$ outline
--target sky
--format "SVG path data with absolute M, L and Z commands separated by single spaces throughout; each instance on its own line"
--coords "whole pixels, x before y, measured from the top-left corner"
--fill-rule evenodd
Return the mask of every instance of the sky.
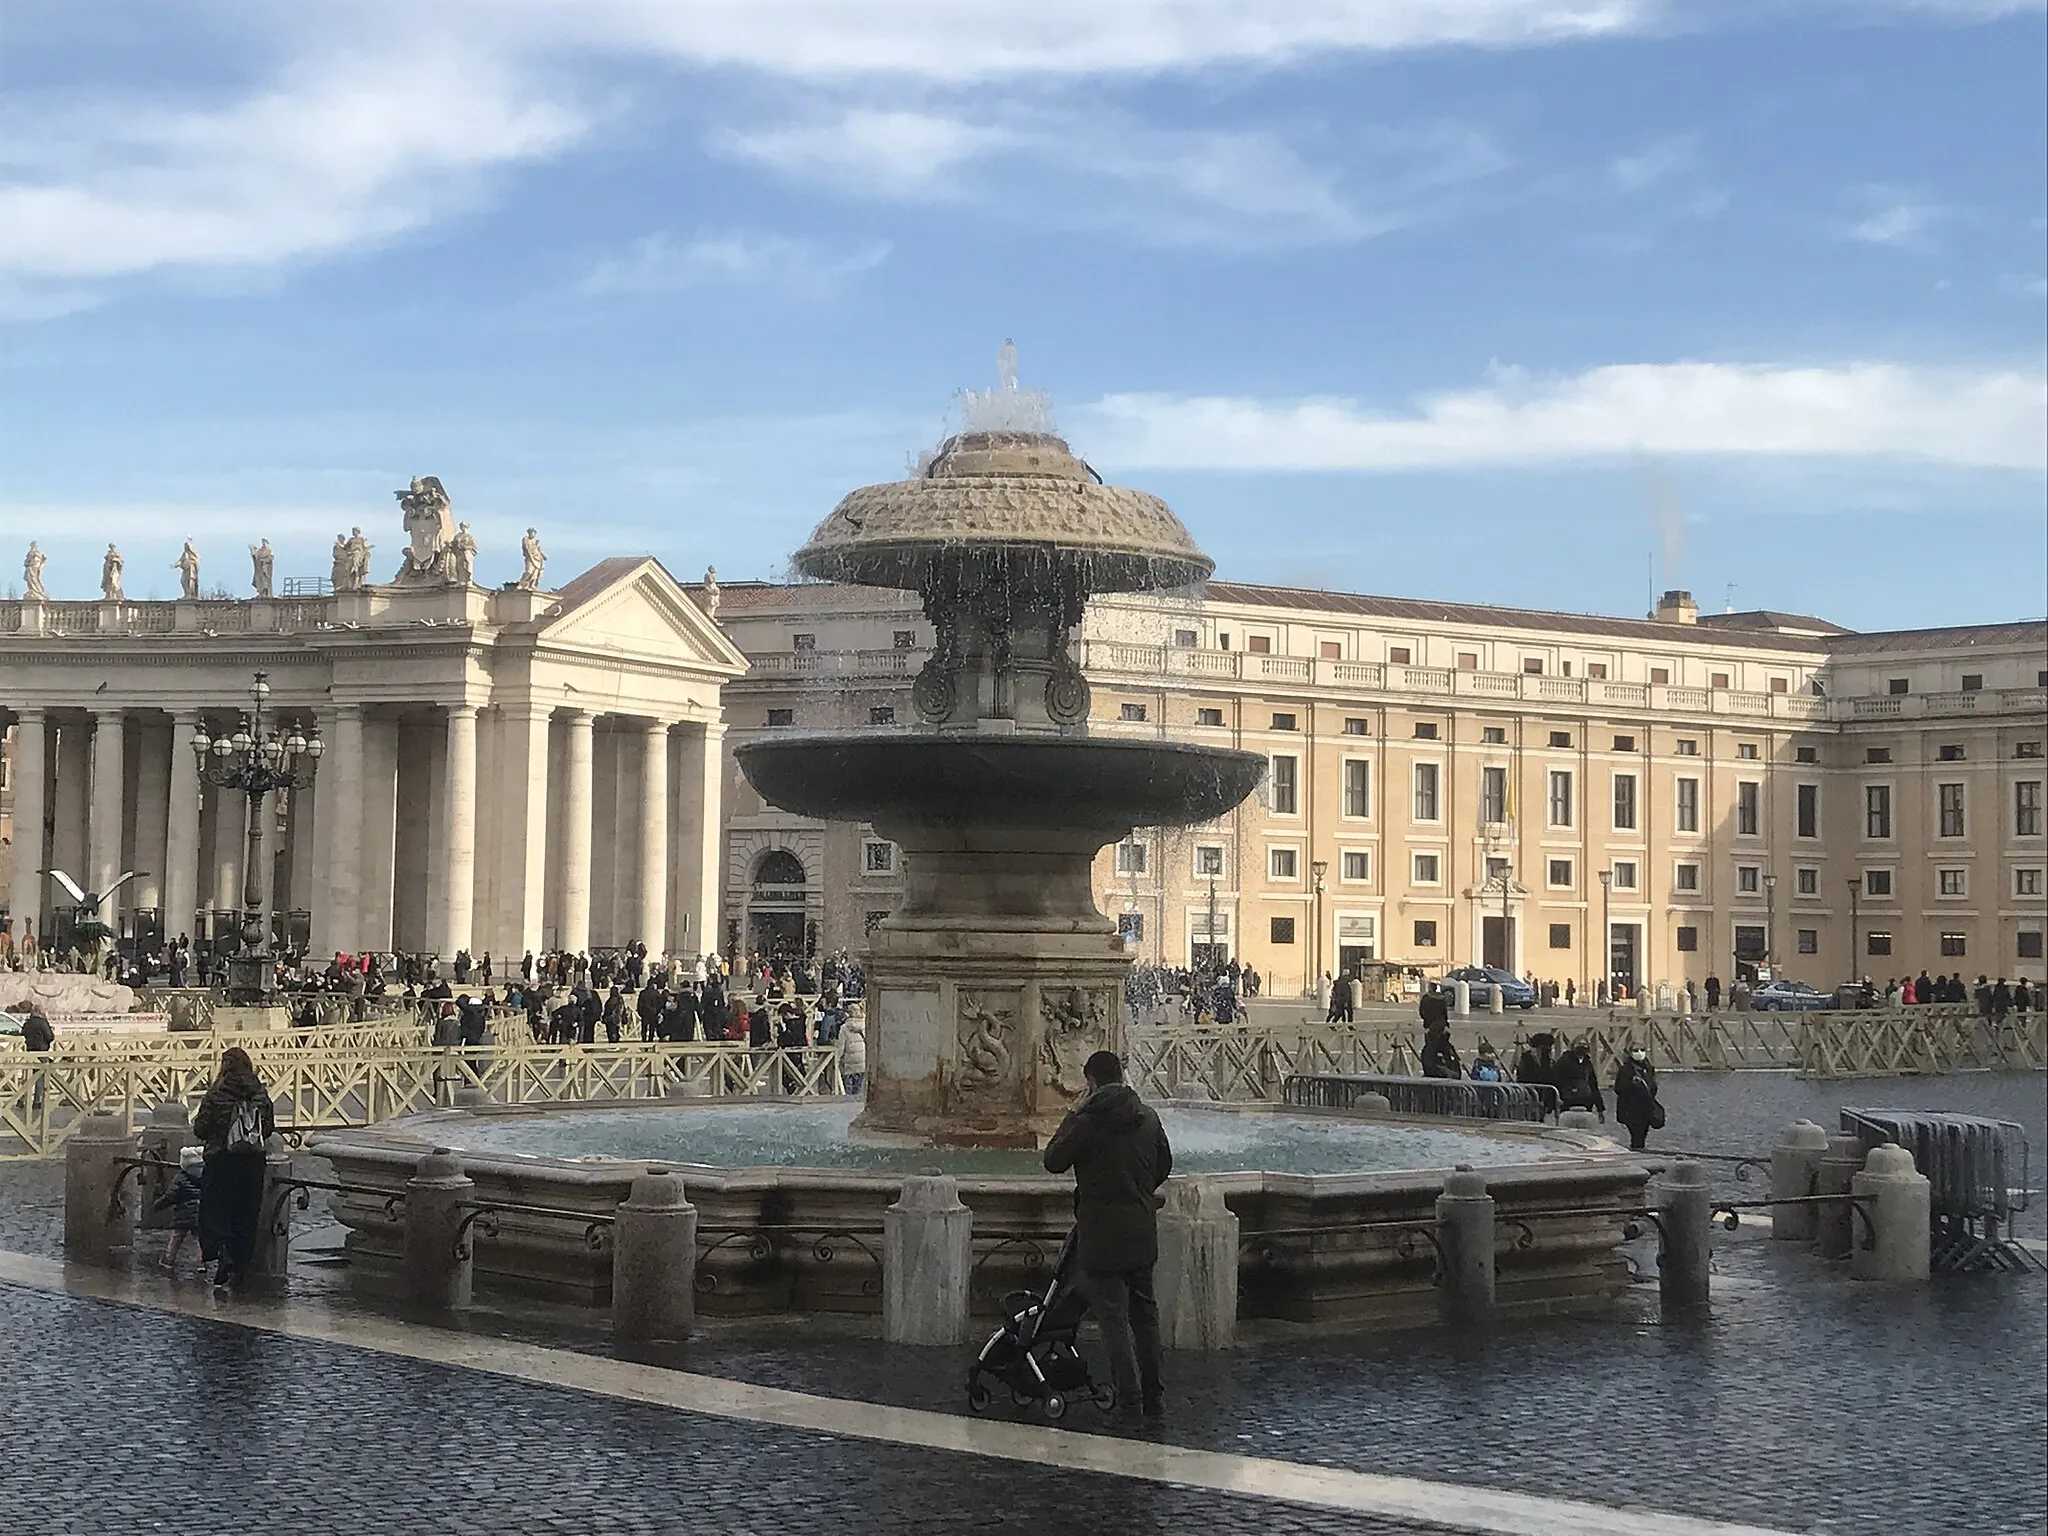
M 177 550 L 194 539 L 208 590 L 248 591 L 247 545 L 270 538 L 280 577 L 326 575 L 334 535 L 360 524 L 384 576 L 404 544 L 393 490 L 433 473 L 480 541 L 479 579 L 515 577 L 522 529 L 537 526 L 556 580 L 608 555 L 654 553 L 681 577 L 771 578 L 846 489 L 895 477 L 957 422 L 956 390 L 989 385 L 1005 337 L 1072 443 L 1106 478 L 1164 495 L 1228 579 L 1618 614 L 1642 613 L 1663 586 L 1691 588 L 1704 609 L 1778 607 L 1869 629 L 2035 618 L 2048 608 L 2048 51 L 2044 0 L 671 0 L 0 0 L 0 591 L 35 537 L 53 597 L 95 596 L 104 544 L 121 544 L 131 597 L 175 596 Z

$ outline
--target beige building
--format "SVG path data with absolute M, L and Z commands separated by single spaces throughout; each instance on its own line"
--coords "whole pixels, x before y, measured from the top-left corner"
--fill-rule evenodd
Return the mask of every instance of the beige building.
M 309 792 L 282 792 L 267 803 L 269 864 L 260 886 L 277 930 L 316 953 L 368 949 L 454 953 L 647 943 L 691 954 L 717 926 L 722 685 L 747 665 L 689 593 L 652 559 L 609 559 L 553 590 L 541 590 L 539 545 L 530 543 L 527 583 L 490 591 L 442 571 L 430 536 L 422 569 L 385 584 L 266 597 L 145 602 L 0 601 L 0 723 L 8 732 L 5 898 L 12 927 L 60 937 L 72 904 L 41 870 L 61 869 L 95 892 L 126 870 L 140 871 L 104 917 L 121 932 L 144 938 L 230 931 L 242 899 L 247 795 L 201 787 L 190 746 L 197 731 L 232 731 L 256 670 L 269 674 L 272 715 L 322 737 L 326 749 Z
M 1853 971 L 1883 977 L 1925 969 L 2042 975 L 2048 625 L 2029 623 L 1858 635 L 1818 619 L 1772 613 L 1700 615 L 1684 594 L 1670 594 L 1654 619 L 1630 620 L 1214 582 L 1200 599 L 1098 598 L 1082 639 L 1094 730 L 1241 746 L 1269 757 L 1262 794 L 1212 826 L 1169 832 L 1142 829 L 1097 864 L 1098 899 L 1143 959 L 1182 964 L 1212 948 L 1257 966 L 1278 995 L 1371 958 L 1440 969 L 1487 962 L 1587 989 L 1607 964 L 1631 986 L 1774 968 L 1826 988 Z M 913 718 L 906 695 L 931 636 L 910 595 L 799 585 L 726 587 L 720 621 L 752 665 L 725 693 L 729 742 L 783 729 L 893 728 Z M 854 948 L 899 891 L 895 850 L 864 827 L 828 827 L 765 808 L 728 765 L 725 894 L 729 937 Z

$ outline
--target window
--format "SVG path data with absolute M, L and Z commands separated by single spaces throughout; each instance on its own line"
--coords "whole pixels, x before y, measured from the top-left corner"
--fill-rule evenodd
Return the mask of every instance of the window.
M 1966 937 L 1962 932 L 1941 932 L 1939 939 L 1940 954 L 1944 957 L 1952 958 L 1964 956 L 1967 952 Z
M 2017 759 L 2040 759 L 2043 755 L 2043 743 L 2039 741 L 2020 741 L 2015 744 L 2013 756 Z
M 1964 786 L 1959 783 L 1943 783 L 1938 785 L 1938 835 L 1944 838 L 1959 838 L 1965 835 Z
M 1866 935 L 1866 953 L 1870 956 L 1890 956 L 1892 952 L 1892 936 L 1888 931 L 1874 930 Z
M 892 634 L 892 648 L 899 650 L 910 650 L 915 648 L 916 642 L 915 630 L 895 630 Z
M 1943 868 L 1937 871 L 1939 894 L 1944 897 L 1962 897 L 1967 895 L 1967 870 L 1960 868 Z
M 1490 856 L 1485 859 L 1484 878 L 1489 881 L 1504 880 L 1509 878 L 1509 861 L 1506 857 Z
M 1608 676 L 1608 664 L 1604 662 L 1587 662 L 1586 667 L 1586 674 L 1588 678 L 1605 680 Z
M 1477 652 L 1459 651 L 1456 660 L 1457 669 L 1465 671 L 1477 671 L 1479 666 L 1479 657 Z
M 1437 923 L 1433 920 L 1416 920 L 1413 925 L 1413 943 L 1416 948 L 1433 948 L 1437 946 Z
M 1298 851 L 1291 847 L 1274 847 L 1269 849 L 1269 877 L 1276 880 L 1294 880 L 1298 878 Z
M 1415 739 L 1424 739 L 1433 740 L 1438 738 L 1438 725 L 1433 722 L 1416 722 L 1413 729 L 1413 735 Z
M 1413 819 L 1418 822 L 1434 822 L 1440 819 L 1439 785 L 1440 781 L 1440 765 L 1433 763 L 1419 763 L 1414 765 L 1414 808 Z
M 1270 919 L 1270 941 L 1276 945 L 1292 945 L 1295 941 L 1295 918 L 1277 916 Z
M 1694 833 L 1700 831 L 1700 779 L 1683 776 L 1675 781 L 1675 819 L 1676 831 Z
M 1389 662 L 1398 665 L 1407 665 L 1412 663 L 1412 650 L 1408 647 L 1391 647 L 1389 651 Z
M 1341 853 L 1340 878 L 1348 882 L 1367 882 L 1370 877 L 1370 857 L 1368 852 L 1357 850 L 1346 850 Z
M 1892 834 L 1891 799 L 1891 787 L 1887 785 L 1867 785 L 1865 789 L 1866 807 L 1866 838 L 1874 840 L 1889 840 Z
M 1197 631 L 1190 629 L 1175 629 L 1173 636 L 1173 643 L 1176 647 L 1185 648 L 1194 648 L 1198 643 L 1199 637 Z
M 1670 669 L 1666 667 L 1651 667 L 1650 672 L 1650 680 L 1653 685 L 1669 685 L 1671 678 Z
M 817 648 L 815 633 L 797 633 L 792 635 L 792 648 L 797 652 L 815 652 Z
M 1725 690 L 1730 687 L 1730 674 L 1725 672 L 1711 672 L 1710 677 L 1710 689 Z
M 1271 715 L 1271 729 L 1277 732 L 1282 731 L 1290 732 L 1297 730 L 1297 716 L 1292 713 L 1284 713 L 1276 712 Z
M 1331 660 L 1341 660 L 1343 653 L 1341 642 L 1324 640 L 1319 643 L 1319 655 L 1322 659 Z
M 895 707 L 887 705 L 870 706 L 868 713 L 868 724 L 876 726 L 892 725 L 896 723 Z
M 1892 761 L 1891 749 L 1887 747 L 1866 747 L 1865 761 L 1869 764 L 1887 764 Z
M 1197 711 L 1197 725 L 1205 727 L 1220 727 L 1224 725 L 1223 713 L 1220 708 L 1210 707 L 1199 707 Z
M 1819 895 L 1819 870 L 1811 867 L 1802 867 L 1795 870 L 1795 889 L 1797 894 L 1807 896 Z
M 1761 889 L 1761 872 L 1759 866 L 1741 865 L 1736 870 L 1738 894 L 1757 894 Z
M 1697 893 L 1700 889 L 1700 866 L 1695 863 L 1680 863 L 1675 866 L 1674 875 L 1674 890 L 1684 893 Z
M 865 872 L 872 874 L 892 874 L 896 867 L 896 846 L 891 842 L 879 840 L 869 840 L 863 843 L 863 865 Z
M 1675 755 L 1686 756 L 1699 756 L 1697 739 L 1685 738 L 1678 738 L 1674 745 Z
M 790 708 L 771 708 L 766 713 L 766 725 L 771 728 L 792 726 L 794 722 L 794 711 Z
M 1343 722 L 1343 734 L 1353 736 L 1369 736 L 1369 725 L 1367 719 L 1360 717 L 1346 717 Z
M 1259 654 L 1271 654 L 1272 644 L 1270 637 L 1259 635 L 1247 636 L 1246 648 L 1249 652 Z
M 1961 679 L 1960 691 L 1967 692 L 1981 691 L 1983 687 L 1983 674 L 1964 674 Z
M 1552 748 L 1569 748 L 1572 744 L 1572 737 L 1570 733 L 1565 731 L 1550 731 L 1548 735 L 1548 745 Z
M 2021 868 L 2014 871 L 2014 892 L 2016 896 L 2038 896 L 2043 894 L 2043 870 L 2036 868 Z
M 1698 948 L 1698 929 L 1694 926 L 1678 926 L 1675 932 L 1677 951 L 1687 953 L 1696 952 Z
M 1962 761 L 1965 757 L 1964 747 L 1960 744 L 1944 744 L 1939 746 L 1937 756 L 1939 761 Z
M 2044 936 L 2042 930 L 2023 930 L 2017 933 L 2017 957 L 2024 959 L 2042 959 L 2044 955 Z
M 1148 871 L 1148 845 L 1141 840 L 1130 838 L 1116 844 L 1115 867 L 1118 875 L 1142 875 Z
M 1613 739 L 1613 748 L 1614 752 L 1631 753 L 1635 750 L 1635 738 L 1631 735 L 1616 735 Z
M 1142 942 L 1144 935 L 1144 914 L 1137 912 L 1123 912 L 1118 915 L 1118 930 L 1120 939 L 1127 944 L 1136 944 Z
M 1864 894 L 1873 897 L 1890 897 L 1893 889 L 1892 871 L 1884 869 L 1874 869 L 1866 872 L 1864 879 Z
M 1433 853 L 1418 853 L 1413 855 L 1412 866 L 1412 877 L 1415 884 L 1431 885 L 1440 883 L 1440 856 Z
M 1612 887 L 1618 890 L 1634 890 L 1637 886 L 1637 865 L 1632 861 L 1617 861 L 1612 868 Z
M 1568 858 L 1553 858 L 1548 861 L 1547 878 L 1549 886 L 1556 888 L 1569 888 L 1573 885 L 1574 873 L 1574 861 Z
M 1147 705 L 1140 703 L 1131 703 L 1127 702 L 1120 705 L 1120 719 L 1129 722 L 1144 722 L 1147 718 Z
M 1507 769 L 1497 766 L 1485 766 L 1481 768 L 1479 791 L 1479 813 L 1482 824 L 1493 825 L 1504 824 L 1507 819 Z
M 1762 963 L 1767 957 L 1767 936 L 1765 928 L 1761 926 L 1738 925 L 1733 929 L 1735 959 Z
M 1506 744 L 1506 733 L 1503 727 L 1490 727 L 1482 727 L 1481 739 L 1484 744 Z
M 1569 950 L 1571 946 L 1571 926 L 1567 923 L 1553 923 L 1548 925 L 1549 948 L 1553 950 Z
M 1553 771 L 1548 774 L 1548 824 L 1553 827 L 1569 827 L 1573 826 L 1574 809 L 1573 776 L 1569 771 Z
M 1818 953 L 1818 930 L 1808 928 L 1796 929 L 1797 952 L 1803 955 L 1813 955 Z
M 1811 746 L 1800 746 L 1795 749 L 1796 762 L 1807 764 L 1813 764 L 1819 761 L 1818 748 Z
M 1887 681 L 1887 694 L 1893 696 L 1906 695 L 1909 691 L 1909 680 L 1904 678 L 1894 678 Z
M 1758 744 L 1751 742 L 1738 743 L 1738 758 L 1745 760 L 1757 760 L 1760 754 Z
M 1295 815 L 1298 810 L 1297 775 L 1297 759 L 1289 754 L 1271 757 L 1270 789 L 1271 809 L 1276 815 Z
M 2016 781 L 2014 785 L 2014 834 L 2023 837 L 2039 836 L 2042 832 L 2042 781 Z
M 1541 675 L 1544 671 L 1544 660 L 1539 657 L 1524 657 L 1522 669 L 1525 674 L 1534 675 Z
M 1220 877 L 1225 873 L 1225 848 L 1220 845 L 1201 844 L 1195 848 L 1195 874 L 1201 878 Z
M 1801 838 L 1818 838 L 1818 808 L 1819 784 L 1798 784 L 1795 790 L 1795 835 Z
M 1343 764 L 1343 813 L 1346 817 L 1363 819 L 1371 816 L 1370 772 L 1372 766 L 1368 761 L 1359 759 L 1346 759 Z
M 1637 777 L 1632 774 L 1616 774 L 1613 779 L 1613 827 L 1617 830 L 1634 830 L 1637 825 Z
M 1736 829 L 1737 835 L 1756 836 L 1760 831 L 1760 784 L 1754 781 L 1742 781 L 1737 784 Z

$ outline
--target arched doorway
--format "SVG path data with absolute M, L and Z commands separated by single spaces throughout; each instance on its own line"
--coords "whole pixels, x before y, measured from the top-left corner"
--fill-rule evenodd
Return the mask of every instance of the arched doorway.
M 800 958 L 808 953 L 807 899 L 809 892 L 806 872 L 802 861 L 790 850 L 777 848 L 764 851 L 755 862 L 749 884 L 747 916 L 747 947 L 778 962 Z

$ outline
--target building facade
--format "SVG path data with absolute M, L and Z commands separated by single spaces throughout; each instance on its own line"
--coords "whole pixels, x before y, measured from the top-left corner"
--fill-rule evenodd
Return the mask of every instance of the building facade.
M 326 748 L 310 788 L 267 801 L 269 868 L 258 881 L 275 935 L 314 954 L 371 949 L 452 955 L 630 944 L 696 953 L 717 926 L 723 684 L 747 667 L 702 606 L 653 559 L 609 559 L 554 590 L 540 589 L 538 543 L 529 553 L 530 582 L 489 590 L 424 569 L 389 584 L 275 599 L 0 603 L 0 723 L 8 732 L 7 918 L 12 931 L 61 941 L 73 905 L 44 871 L 61 869 L 92 893 L 137 870 L 101 917 L 148 948 L 165 937 L 233 932 L 243 897 L 247 796 L 201 786 L 190 748 L 197 732 L 233 732 L 255 671 L 268 673 L 271 714 L 321 738 Z
M 1098 905 L 1121 921 L 1134 955 L 1173 965 L 1232 954 L 1261 970 L 1276 994 L 1375 959 L 1433 970 L 1484 962 L 1587 989 L 1605 972 L 1630 987 L 1776 971 L 1827 987 L 1848 976 L 1951 970 L 2041 976 L 2044 925 L 2043 740 L 2048 734 L 2048 625 L 2029 623 L 1858 635 L 1817 619 L 1770 613 L 1700 615 L 1685 594 L 1670 593 L 1651 619 L 1627 620 L 1215 582 L 1197 599 L 1103 598 L 1090 607 L 1082 645 L 1093 696 L 1090 730 L 1235 745 L 1268 756 L 1264 789 L 1217 824 L 1182 830 L 1141 829 L 1097 863 Z M 913 717 L 906 692 L 929 646 L 929 628 L 907 594 L 800 585 L 726 587 L 721 620 L 751 666 L 725 693 L 729 743 L 785 729 L 899 728 Z M 894 850 L 867 827 L 824 827 L 764 807 L 728 764 L 725 887 L 729 930 L 746 943 L 799 934 L 824 948 L 855 948 L 898 891 Z

